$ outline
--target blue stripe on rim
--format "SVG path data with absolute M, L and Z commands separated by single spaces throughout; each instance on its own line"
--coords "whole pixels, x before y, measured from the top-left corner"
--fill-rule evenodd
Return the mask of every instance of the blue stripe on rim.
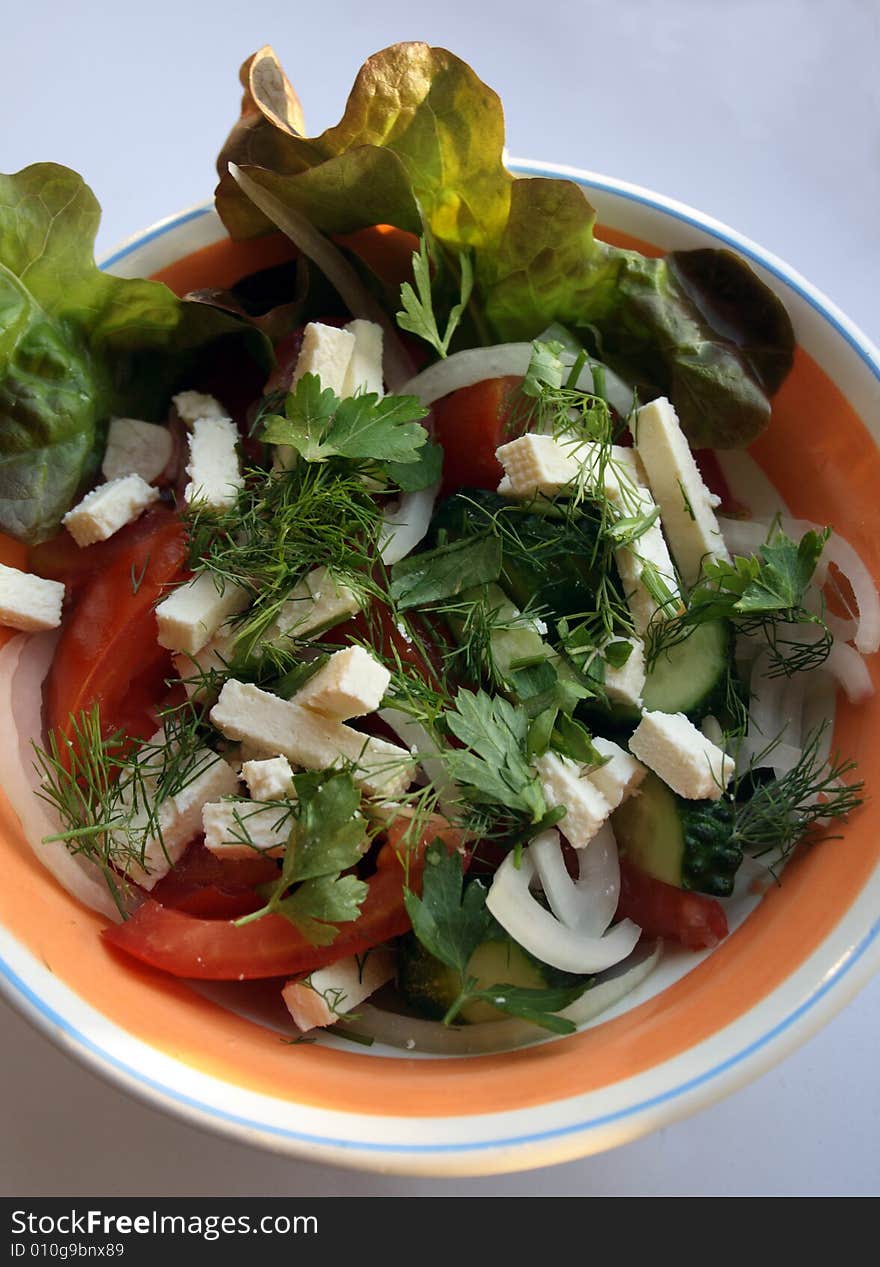
M 669 1090 L 631 1106 L 575 1124 L 526 1135 L 465 1143 L 435 1144 L 396 1144 L 356 1141 L 319 1136 L 261 1123 L 219 1110 L 146 1077 L 102 1049 L 41 1000 L 4 959 L 0 959 L 0 974 L 18 1003 L 26 1004 L 45 1024 L 59 1029 L 82 1050 L 139 1087 L 194 1111 L 205 1118 L 239 1128 L 297 1142 L 357 1152 L 419 1155 L 463 1153 L 530 1145 L 602 1128 L 667 1104 L 709 1083 L 761 1051 L 807 1015 L 853 968 L 880 937 L 880 920 L 876 921 L 865 937 L 803 1002 L 766 1033 L 719 1064 Z M 710 234 L 763 267 L 794 291 L 834 328 L 880 381 L 880 358 L 866 338 L 842 324 L 832 306 L 802 284 L 799 277 L 723 227 L 706 221 L 645 191 L 620 187 L 603 179 L 564 173 L 584 186 L 599 189 L 655 209 Z M 109 268 L 145 244 L 211 211 L 210 203 L 171 218 L 104 260 L 102 267 Z M 522 173 L 559 176 L 557 169 L 532 163 L 511 166 Z

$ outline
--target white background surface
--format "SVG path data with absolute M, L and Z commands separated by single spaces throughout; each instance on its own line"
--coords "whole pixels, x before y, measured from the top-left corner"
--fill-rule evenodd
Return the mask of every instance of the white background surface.
M 355 72 L 366 55 L 401 38 L 420 38 L 453 48 L 499 91 L 506 107 L 511 153 L 570 163 L 638 182 L 691 204 L 733 225 L 791 263 L 833 298 L 875 341 L 880 340 L 878 214 L 880 203 L 880 7 L 875 0 L 571 0 L 434 0 L 308 3 L 285 0 L 153 0 L 149 6 L 0 1 L 4 49 L 0 96 L 0 170 L 11 171 L 40 159 L 66 163 L 83 172 L 105 208 L 99 251 L 177 208 L 205 199 L 213 184 L 213 156 L 238 112 L 238 65 L 263 42 L 274 44 L 303 101 L 313 133 L 338 119 Z M 880 981 L 875 981 L 830 1026 L 775 1071 L 697 1117 L 606 1155 L 518 1176 L 444 1182 L 368 1176 L 281 1159 L 201 1134 L 124 1098 L 61 1055 L 0 1002 L 0 1195 L 150 1195 L 671 1194 L 876 1194 L 880 1188 Z

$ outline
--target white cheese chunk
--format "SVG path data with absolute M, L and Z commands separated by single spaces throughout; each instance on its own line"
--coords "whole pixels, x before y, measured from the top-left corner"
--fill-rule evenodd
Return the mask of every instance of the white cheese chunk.
M 282 997 L 296 1025 L 302 1032 L 331 1024 L 342 1015 L 349 1012 L 392 978 L 395 972 L 395 955 L 390 949 L 378 948 L 370 951 L 365 958 L 352 956 L 317 970 L 303 980 L 290 982 L 282 989 Z
M 330 388 L 339 397 L 345 397 L 346 375 L 355 350 L 356 336 L 350 330 L 337 328 L 313 321 L 305 326 L 302 344 L 291 381 L 291 390 L 306 373 L 316 374 L 320 379 L 322 388 Z
M 174 445 L 170 431 L 166 427 L 132 418 L 113 418 L 109 425 L 107 442 L 102 463 L 102 472 L 106 480 L 112 481 L 131 474 L 139 475 L 146 483 L 151 483 L 159 477 L 171 459 Z
M 698 580 L 705 560 L 729 560 L 730 556 L 722 536 L 714 510 L 715 500 L 703 481 L 672 404 L 662 397 L 639 409 L 632 430 L 638 453 L 646 469 L 650 488 L 661 511 L 663 527 L 677 565 L 686 584 L 691 586 Z
M 390 671 L 361 646 L 353 645 L 333 654 L 328 661 L 293 697 L 296 703 L 319 714 L 342 721 L 366 715 L 376 710 L 389 686 L 391 677 Z
M 355 342 L 350 361 L 346 371 L 341 395 L 345 397 L 363 393 L 372 393 L 381 397 L 384 393 L 383 368 L 383 332 L 381 326 L 376 323 L 362 319 L 355 319 L 344 328 L 354 336 Z
M 229 859 L 254 857 L 255 852 L 274 857 L 282 856 L 292 828 L 290 809 L 277 805 L 267 805 L 245 798 L 232 798 L 218 802 L 211 802 L 203 806 L 202 821 L 206 848 L 217 857 Z
M 535 765 L 549 809 L 563 804 L 567 811 L 557 828 L 574 848 L 584 848 L 594 837 L 611 812 L 611 804 L 596 785 L 583 775 L 580 767 L 573 761 L 554 752 L 549 752 L 536 760 Z
M 159 644 L 166 648 L 193 656 L 203 649 L 224 622 L 247 607 L 249 597 L 244 589 L 220 578 L 216 578 L 209 572 L 203 572 L 177 587 L 156 606 Z
M 160 805 L 157 815 L 160 832 L 149 839 L 144 850 L 142 864 L 132 861 L 126 868 L 127 877 L 149 891 L 182 856 L 188 844 L 202 829 L 202 811 L 205 804 L 236 792 L 238 784 L 237 775 L 226 762 L 206 747 L 196 753 L 191 767 L 194 774 L 178 792 Z M 139 816 L 140 823 L 145 826 L 149 817 L 145 809 Z M 149 794 L 152 780 L 148 776 L 144 781 L 144 791 Z
M 623 665 L 617 668 L 606 661 L 604 683 L 609 700 L 628 706 L 642 708 L 642 694 L 646 680 L 646 672 L 644 644 L 640 637 L 621 640 L 628 641 L 632 648 L 629 656 Z
M 251 797 L 258 801 L 280 800 L 288 797 L 292 789 L 293 770 L 285 757 L 280 756 L 266 759 L 248 760 L 242 764 L 241 775 L 247 786 Z
M 313 570 L 294 587 L 266 635 L 266 642 L 280 644 L 290 638 L 302 639 L 313 637 L 359 611 L 363 600 L 352 590 L 334 578 L 325 566 Z
M 57 627 L 61 622 L 61 610 L 66 588 L 62 583 L 36 576 L 5 565 L 0 564 L 0 625 L 7 626 L 26 632 L 45 630 Z
M 383 740 L 364 735 L 341 723 L 321 717 L 291 701 L 285 701 L 255 686 L 230 679 L 224 685 L 210 715 L 211 723 L 228 738 L 246 742 L 264 755 L 283 755 L 296 765 L 319 770 L 349 762 L 354 764 L 354 780 L 368 793 L 389 798 L 401 795 L 413 779 L 414 763 L 409 752 Z
M 735 762 L 700 732 L 683 713 L 671 714 L 646 711 L 629 742 L 630 751 L 642 762 L 652 770 L 677 794 L 688 799 L 719 799 L 734 773 Z
M 202 503 L 213 509 L 224 509 L 234 504 L 238 493 L 244 482 L 237 451 L 238 431 L 230 418 L 195 418 L 189 438 L 189 460 L 186 470 L 191 480 L 184 489 L 184 498 L 187 504 Z
M 597 736 L 593 741 L 593 746 L 602 757 L 607 759 L 604 765 L 589 769 L 588 776 L 591 782 L 603 794 L 614 811 L 639 785 L 647 774 L 646 768 L 616 743 Z
M 575 442 L 567 443 L 546 435 L 528 433 L 501 446 L 496 451 L 496 457 L 505 470 L 505 476 L 498 488 L 499 494 L 524 499 L 540 496 L 552 497 L 573 483 L 579 477 L 585 457 L 589 456 L 589 446 Z
M 159 491 L 148 484 L 138 475 L 132 474 L 100 485 L 89 493 L 63 517 L 62 522 L 78 545 L 87 546 L 107 539 L 128 523 L 136 519 L 149 506 L 160 498 Z
M 228 419 L 229 413 L 216 398 L 210 395 L 191 390 L 187 390 L 177 394 L 172 398 L 178 414 L 182 421 L 190 427 L 199 419 Z

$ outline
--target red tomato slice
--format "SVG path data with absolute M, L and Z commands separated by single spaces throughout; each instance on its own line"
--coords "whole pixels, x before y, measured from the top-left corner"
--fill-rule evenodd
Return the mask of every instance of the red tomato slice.
M 258 909 L 264 900 L 255 891 L 255 886 L 277 879 L 278 868 L 271 859 L 258 856 L 228 860 L 217 858 L 199 842 L 191 846 L 173 869 L 155 885 L 149 896 L 161 905 L 207 919 L 233 919 Z
M 247 979 L 305 974 L 345 957 L 361 953 L 408 930 L 410 923 L 403 902 L 403 871 L 393 848 L 387 844 L 379 852 L 376 871 L 368 882 L 368 893 L 357 920 L 339 926 L 339 934 L 330 946 L 314 946 L 283 916 L 269 915 L 240 927 L 230 920 L 198 918 L 148 899 L 125 924 L 104 929 L 106 942 L 146 964 L 176 976 L 218 980 Z M 410 884 L 414 883 L 414 871 L 411 865 Z
M 621 858 L 621 889 L 617 912 L 619 918 L 630 918 L 642 928 L 644 935 L 650 938 L 663 937 L 675 939 L 687 948 L 695 950 L 714 947 L 729 933 L 725 912 L 718 901 L 705 895 L 685 891 L 650 877 Z
M 165 692 L 165 681 L 171 674 L 170 654 L 158 645 L 154 606 L 169 584 L 183 577 L 187 543 L 182 523 L 172 511 L 157 508 L 119 535 L 125 535 L 106 565 L 80 586 L 75 604 L 66 617 L 45 688 L 45 716 L 47 728 L 69 738 L 72 732 L 72 718 L 98 704 L 105 734 L 121 728 L 133 736 L 148 737 L 155 729 L 155 708 Z
M 434 404 L 433 413 L 435 437 L 444 448 L 444 471 L 441 496 L 463 487 L 496 489 L 503 475 L 503 470 L 495 455 L 497 447 L 524 431 L 525 414 L 519 389 L 522 380 L 515 377 L 503 377 L 485 381 L 452 393 Z

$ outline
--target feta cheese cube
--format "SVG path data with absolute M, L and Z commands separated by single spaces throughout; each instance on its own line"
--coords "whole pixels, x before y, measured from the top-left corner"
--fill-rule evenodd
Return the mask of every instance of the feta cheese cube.
M 61 623 L 61 611 L 66 587 L 61 583 L 33 575 L 5 565 L 0 564 L 0 624 L 26 632 L 45 630 L 55 628 Z
M 207 747 L 193 755 L 192 776 L 176 794 L 164 801 L 154 813 L 158 822 L 159 832 L 147 840 L 141 862 L 131 861 L 126 868 L 126 877 L 150 891 L 182 856 L 193 837 L 201 831 L 202 810 L 204 805 L 221 797 L 234 794 L 238 786 L 237 775 L 226 762 Z M 149 822 L 149 813 L 145 806 L 132 825 L 136 830 L 139 822 L 142 828 Z M 149 777 L 144 780 L 144 792 L 149 795 L 152 781 Z
M 63 517 L 62 522 L 78 545 L 85 546 L 107 539 L 125 525 L 138 517 L 145 509 L 160 498 L 159 491 L 148 484 L 137 474 L 132 474 L 100 485 L 89 493 Z
M 306 325 L 301 348 L 291 381 L 291 389 L 307 372 L 320 377 L 322 389 L 330 388 L 340 398 L 348 394 L 345 389 L 347 371 L 355 351 L 356 335 L 348 329 L 342 329 L 315 322 Z
M 346 397 L 361 393 L 372 393 L 381 397 L 384 393 L 383 366 L 383 332 L 381 326 L 368 320 L 356 319 L 345 327 L 346 331 L 353 335 L 355 342 L 350 361 L 345 374 L 341 395 Z
M 552 751 L 536 760 L 535 766 L 549 808 L 564 805 L 567 811 L 557 828 L 574 848 L 584 848 L 594 837 L 611 812 L 611 805 L 600 789 L 588 778 L 584 777 L 580 767 L 573 761 Z
M 646 469 L 650 488 L 661 511 L 663 526 L 676 562 L 686 584 L 691 586 L 698 580 L 705 560 L 729 560 L 730 556 L 722 536 L 714 510 L 715 500 L 703 481 L 672 404 L 662 397 L 639 409 L 632 430 L 638 453 Z
M 146 483 L 151 483 L 159 477 L 171 459 L 174 446 L 170 431 L 163 426 L 131 418 L 113 418 L 109 425 L 107 442 L 102 463 L 102 470 L 105 480 L 112 481 L 131 474 L 139 475 Z
M 278 805 L 264 805 L 246 798 L 233 798 L 204 805 L 202 812 L 202 822 L 206 848 L 217 857 L 230 859 L 254 857 L 255 852 L 274 857 L 283 856 L 292 826 L 290 810 Z
M 496 457 L 505 469 L 505 477 L 497 489 L 500 495 L 526 499 L 540 496 L 552 497 L 570 485 L 580 477 L 584 456 L 590 453 L 589 447 L 576 442 L 570 443 L 559 441 L 548 435 L 530 433 L 502 445 L 496 451 Z
M 390 672 L 362 647 L 354 645 L 334 653 L 329 660 L 293 697 L 296 703 L 317 713 L 342 721 L 362 716 L 377 710 L 392 678 Z
M 179 585 L 156 606 L 159 645 L 174 651 L 188 653 L 191 657 L 202 650 L 225 621 L 248 606 L 249 596 L 244 589 L 220 578 L 216 578 L 209 572 L 201 572 L 189 581 Z
M 218 400 L 211 395 L 192 390 L 188 390 L 177 394 L 172 399 L 178 414 L 182 421 L 190 427 L 199 419 L 228 419 L 229 413 Z
M 393 952 L 384 948 L 369 950 L 366 958 L 352 956 L 317 970 L 304 980 L 288 982 L 282 991 L 282 997 L 297 1027 L 303 1032 L 331 1024 L 342 1015 L 346 1014 L 394 977 L 395 959 Z
M 267 632 L 266 641 L 282 645 L 286 639 L 294 638 L 303 639 L 313 637 L 359 611 L 363 600 L 350 588 L 335 580 L 326 567 L 319 567 L 312 571 L 296 585 L 281 608 L 275 621 Z
M 734 773 L 735 762 L 700 732 L 683 713 L 669 714 L 658 711 L 646 711 L 629 742 L 630 751 L 661 778 L 674 792 L 687 799 L 719 799 Z
M 238 431 L 230 418 L 195 418 L 189 438 L 189 460 L 186 470 L 191 479 L 184 489 L 184 498 L 188 505 L 197 502 L 214 509 L 224 509 L 234 504 L 238 493 L 244 482 L 237 453 Z
M 604 685 L 609 700 L 628 706 L 642 708 L 642 695 L 646 679 L 644 644 L 640 637 L 619 640 L 629 642 L 632 648 L 629 656 L 622 666 L 616 668 L 606 661 Z
M 389 798 L 401 795 L 413 779 L 414 763 L 409 752 L 383 740 L 364 735 L 341 723 L 321 717 L 291 701 L 283 700 L 255 686 L 230 679 L 224 685 L 210 715 L 211 723 L 228 738 L 246 742 L 263 755 L 283 755 L 296 765 L 319 770 L 349 762 L 355 764 L 354 779 L 368 793 Z
M 602 758 L 607 758 L 605 764 L 590 769 L 588 773 L 589 779 L 608 801 L 613 811 L 636 789 L 646 776 L 647 770 L 627 752 L 616 743 L 597 736 L 593 741 L 593 745 Z
M 241 770 L 241 776 L 245 782 L 252 798 L 258 801 L 280 800 L 288 797 L 292 789 L 293 770 L 285 757 L 280 756 L 268 759 L 244 761 Z

